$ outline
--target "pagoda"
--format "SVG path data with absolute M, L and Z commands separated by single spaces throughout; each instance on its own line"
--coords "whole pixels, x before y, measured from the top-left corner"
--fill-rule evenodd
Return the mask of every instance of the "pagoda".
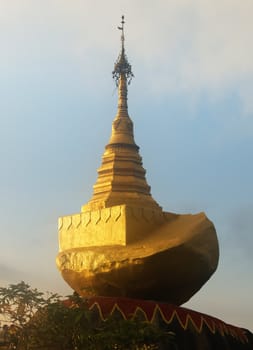
M 57 265 L 65 281 L 80 295 L 86 297 L 102 296 L 109 297 L 124 297 L 167 302 L 179 305 L 187 301 L 200 289 L 216 270 L 219 257 L 219 251 L 216 233 L 213 223 L 202 213 L 193 215 L 189 214 L 182 215 L 163 211 L 161 207 L 152 196 L 150 187 L 147 182 L 139 150 L 134 138 L 133 123 L 128 113 L 128 86 L 133 77 L 132 68 L 128 61 L 125 50 L 124 16 L 122 16 L 121 26 L 117 28 L 121 31 L 121 50 L 114 67 L 113 74 L 118 90 L 118 106 L 116 115 L 112 123 L 112 132 L 108 143 L 105 148 L 91 199 L 82 206 L 80 213 L 59 217 L 59 253 L 57 257 Z

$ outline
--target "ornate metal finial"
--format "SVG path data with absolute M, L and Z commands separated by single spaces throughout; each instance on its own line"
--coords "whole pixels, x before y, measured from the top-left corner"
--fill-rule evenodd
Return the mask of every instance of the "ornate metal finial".
M 124 17 L 122 14 L 121 26 L 116 27 L 122 31 L 121 40 L 122 45 L 120 54 L 114 66 L 114 71 L 112 72 L 113 78 L 115 81 L 117 87 L 119 84 L 120 77 L 122 74 L 127 81 L 129 85 L 131 81 L 131 80 L 134 76 L 131 69 L 131 66 L 128 61 L 125 52 L 124 44 L 125 40 L 124 33 L 124 28 L 125 20 L 124 22 Z

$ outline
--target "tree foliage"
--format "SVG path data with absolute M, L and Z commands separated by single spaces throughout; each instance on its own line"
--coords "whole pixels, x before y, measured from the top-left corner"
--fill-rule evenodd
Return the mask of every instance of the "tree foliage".
M 176 349 L 175 344 L 174 334 L 170 332 L 166 332 L 158 327 L 147 322 L 135 320 L 127 320 L 117 317 L 110 317 L 104 322 L 92 312 L 88 308 L 86 300 L 75 294 L 68 297 L 68 308 L 62 297 L 55 294 L 46 294 L 42 293 L 23 282 L 18 283 L 20 284 L 12 285 L 6 288 L 0 287 L 0 313 L 7 323 L 12 325 L 13 332 L 9 336 L 8 342 L 12 344 L 12 348 L 23 350 L 109 350 L 137 350 Z

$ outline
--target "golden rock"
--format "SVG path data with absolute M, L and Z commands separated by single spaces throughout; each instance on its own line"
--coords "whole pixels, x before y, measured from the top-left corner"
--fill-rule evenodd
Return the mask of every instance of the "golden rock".
M 122 47 L 118 60 L 115 65 L 113 74 L 118 86 L 118 110 L 112 125 L 112 132 L 109 142 L 105 148 L 91 200 L 86 204 L 82 206 L 80 213 L 59 218 L 59 253 L 57 257 L 57 266 L 66 282 L 81 295 L 86 296 L 100 295 L 105 296 L 120 296 L 170 302 L 179 305 L 190 299 L 212 275 L 217 267 L 219 256 L 218 242 L 214 226 L 203 213 L 195 215 L 180 215 L 164 212 L 151 195 L 150 187 L 147 183 L 139 149 L 134 140 L 133 123 L 128 114 L 127 99 L 127 82 L 133 75 L 125 54 L 124 41 L 124 29 L 122 25 Z

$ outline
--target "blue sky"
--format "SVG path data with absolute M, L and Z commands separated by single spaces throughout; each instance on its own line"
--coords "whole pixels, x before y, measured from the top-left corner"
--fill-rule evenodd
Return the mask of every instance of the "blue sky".
M 60 276 L 54 263 L 58 248 L 57 235 L 57 221 L 59 216 L 79 212 L 82 205 L 89 200 L 104 148 L 109 139 L 112 121 L 116 113 L 117 95 L 111 75 L 120 47 L 120 34 L 117 28 L 123 13 L 126 17 L 126 42 L 127 54 L 135 75 L 129 90 L 129 112 L 135 124 L 135 138 L 140 150 L 153 196 L 166 211 L 189 213 L 204 211 L 215 224 L 219 238 L 221 255 L 217 272 L 186 306 L 218 317 L 229 323 L 253 329 L 252 233 L 253 221 L 253 159 L 253 46 L 252 42 L 253 28 L 252 18 L 253 4 L 251 0 L 170 0 L 109 1 L 87 0 L 14 0 L 0 2 L 0 149 L 1 157 L 0 190 L 1 209 L 0 214 L 0 280 L 2 284 L 13 283 L 23 280 L 38 288 L 68 294 L 70 290 Z

